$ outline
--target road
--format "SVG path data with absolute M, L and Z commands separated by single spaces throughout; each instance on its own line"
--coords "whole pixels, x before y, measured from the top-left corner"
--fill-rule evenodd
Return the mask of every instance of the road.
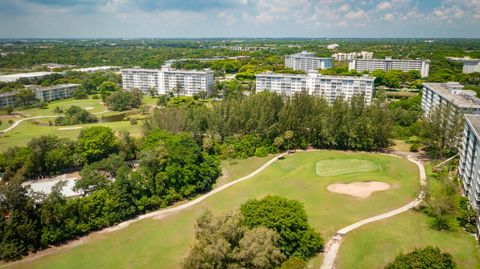
M 391 211 L 359 221 L 343 228 L 337 231 L 334 237 L 326 244 L 326 248 L 324 254 L 324 259 L 320 269 L 335 269 L 335 260 L 343 238 L 350 232 L 358 228 L 367 224 L 385 219 L 400 214 L 409 210 L 415 207 L 421 203 L 425 197 L 426 193 L 427 178 L 426 177 L 425 169 L 422 163 L 415 158 L 412 154 L 403 153 L 407 158 L 410 161 L 416 164 L 419 169 L 420 177 L 421 190 L 419 194 L 416 199 L 405 205 L 401 207 Z

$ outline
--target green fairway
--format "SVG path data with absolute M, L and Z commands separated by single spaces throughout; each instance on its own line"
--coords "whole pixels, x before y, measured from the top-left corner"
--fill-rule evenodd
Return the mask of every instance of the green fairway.
M 26 121 L 7 133 L 0 135 L 0 151 L 5 151 L 8 147 L 19 146 L 25 146 L 32 138 L 44 135 L 55 135 L 62 137 L 76 138 L 80 132 L 82 128 L 87 128 L 93 126 L 104 126 L 112 128 L 116 132 L 123 130 L 129 131 L 133 135 L 138 137 L 141 133 L 141 127 L 142 123 L 139 121 L 137 125 L 133 125 L 128 121 L 124 121 L 101 123 L 88 124 L 68 126 L 50 126 L 47 124 L 49 119 L 44 119 L 40 120 L 34 120 Z M 41 122 L 43 125 L 36 124 Z
M 366 172 L 370 172 L 379 169 L 379 166 L 374 163 L 373 162 L 359 159 L 340 160 L 336 159 L 332 159 L 330 160 L 324 160 L 317 162 L 316 167 L 316 171 L 317 175 L 326 177 L 330 176 L 334 176 L 352 173 Z
M 81 107 L 87 110 L 92 113 L 102 112 L 108 109 L 101 103 L 101 100 L 95 99 L 66 99 L 62 100 L 58 100 L 54 101 L 48 103 L 48 107 L 44 109 L 40 108 L 36 108 L 14 111 L 26 117 L 41 116 L 49 116 L 56 115 L 54 109 L 58 107 L 63 110 L 65 110 L 74 105 Z
M 54 254 L 41 257 L 33 261 L 27 261 L 16 264 L 11 268 L 179 268 L 183 259 L 187 254 L 194 237 L 194 220 L 207 209 L 216 214 L 235 209 L 250 198 L 261 198 L 267 195 L 277 195 L 301 201 L 304 205 L 311 224 L 327 240 L 340 228 L 367 217 L 373 216 L 406 204 L 417 194 L 419 189 L 418 168 L 407 160 L 384 155 L 368 153 L 352 153 L 332 151 L 315 151 L 313 152 L 298 152 L 274 163 L 258 175 L 218 193 L 196 205 L 182 211 L 157 219 L 148 219 L 137 222 L 119 231 L 94 235 L 85 243 L 70 249 L 64 249 Z M 368 198 L 362 199 L 330 193 L 326 189 L 329 184 L 337 182 L 353 182 L 365 179 L 381 181 L 391 184 L 392 189 L 374 194 Z M 373 163 L 381 168 L 375 171 L 343 174 L 335 176 L 323 177 L 316 175 L 316 164 L 320 161 L 334 159 L 347 164 L 353 160 L 362 160 Z M 310 266 L 318 266 L 321 260 L 320 256 L 310 261 Z M 254 170 L 257 165 L 252 165 L 249 169 Z
M 429 221 L 428 217 L 420 213 L 410 211 L 386 220 L 359 228 L 346 236 L 339 250 L 339 256 L 337 256 L 337 264 L 339 269 L 345 269 L 382 268 L 396 257 L 401 252 L 405 253 L 411 251 L 415 248 L 424 247 L 428 245 L 436 246 L 452 255 L 459 268 L 480 268 L 480 253 L 477 242 L 474 237 L 462 231 L 449 232 L 432 230 L 429 226 Z

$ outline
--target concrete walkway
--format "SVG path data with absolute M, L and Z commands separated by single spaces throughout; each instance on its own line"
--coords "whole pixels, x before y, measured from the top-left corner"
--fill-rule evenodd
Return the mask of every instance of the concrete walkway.
M 343 228 L 337 231 L 335 235 L 326 245 L 323 262 L 320 269 L 335 269 L 335 260 L 342 240 L 346 235 L 348 233 L 362 226 L 367 224 L 385 219 L 400 214 L 409 210 L 417 206 L 422 202 L 425 197 L 426 193 L 427 178 L 426 177 L 425 169 L 422 163 L 416 159 L 412 154 L 406 154 L 408 160 L 416 164 L 419 169 L 420 177 L 421 189 L 420 193 L 415 200 L 401 207 L 391 211 L 359 221 Z
M 56 118 L 60 116 L 65 116 L 62 114 L 58 114 L 60 115 L 44 116 L 37 116 L 24 118 L 16 121 L 9 127 L 5 129 L 0 131 L 0 134 L 5 133 L 13 129 L 23 122 L 24 121 L 36 119 L 51 118 Z M 93 115 L 97 115 L 105 113 L 110 112 L 110 110 L 106 110 L 104 111 L 92 113 Z
M 59 116 L 36 116 L 34 117 L 30 117 L 21 119 L 16 121 L 9 127 L 5 129 L 0 131 L 0 133 L 5 133 L 13 129 L 18 126 L 18 125 L 24 121 L 36 119 L 49 118 L 55 118 Z

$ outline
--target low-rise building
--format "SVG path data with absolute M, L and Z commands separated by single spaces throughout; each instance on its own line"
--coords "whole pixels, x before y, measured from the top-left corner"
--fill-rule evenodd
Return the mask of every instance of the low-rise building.
M 70 98 L 72 97 L 73 93 L 80 85 L 81 84 L 58 84 L 60 85 L 56 85 L 47 87 L 43 87 L 35 88 L 34 90 L 37 99 L 47 102 L 55 100 Z
M 12 106 L 12 108 L 15 104 L 16 96 L 16 92 L 3 92 L 5 93 L 0 93 L 0 109 L 5 108 L 3 107 Z
M 349 70 L 355 70 L 359 72 L 363 72 L 366 71 L 371 72 L 377 70 L 382 70 L 386 71 L 395 70 L 400 70 L 404 72 L 415 70 L 420 72 L 421 77 L 428 77 L 430 61 L 420 59 L 416 60 L 394 59 L 390 57 L 386 57 L 385 59 L 358 59 L 350 60 L 349 65 Z
M 465 122 L 462 140 L 460 150 L 460 160 L 458 168 L 458 174 L 461 181 L 462 190 L 464 194 L 469 200 L 471 204 L 477 213 L 477 239 L 480 231 L 480 155 L 480 115 L 465 115 Z
M 450 110 L 452 115 L 475 114 L 480 114 L 480 99 L 476 97 L 474 91 L 464 90 L 464 86 L 457 82 L 448 82 L 446 83 L 424 83 L 422 98 L 422 108 L 425 114 L 431 113 L 436 107 L 441 106 L 448 108 Z
M 307 75 L 297 74 L 276 74 L 272 72 L 267 72 L 256 74 L 256 91 L 259 92 L 267 90 L 292 97 L 295 93 L 306 92 L 312 95 L 324 97 L 329 103 L 333 103 L 338 98 L 343 98 L 349 101 L 353 96 L 360 95 L 364 96 L 366 104 L 371 104 L 373 93 L 374 78 L 367 76 L 358 77 L 348 76 L 338 76 L 322 75 L 315 72 L 311 72 Z
M 332 59 L 328 58 L 316 57 L 314 53 L 303 51 L 301 52 L 296 54 L 285 56 L 285 66 L 294 70 L 300 70 L 306 72 L 313 70 L 324 69 L 328 69 L 332 67 Z
M 213 71 L 209 69 L 199 70 L 183 70 L 171 68 L 172 67 L 166 65 L 160 69 L 142 69 L 134 68 L 121 70 L 122 74 L 122 83 L 125 90 L 139 89 L 146 95 L 151 89 L 155 90 L 157 94 L 162 95 L 172 92 L 182 95 L 192 96 L 201 92 L 208 92 L 213 84 L 214 80 L 214 75 Z
M 74 92 L 81 84 L 60 84 L 56 85 L 47 87 L 31 86 L 30 87 L 38 100 L 47 102 L 55 100 L 62 99 L 71 98 Z M 16 95 L 19 93 L 16 91 L 0 93 L 0 109 L 9 106 L 15 106 Z

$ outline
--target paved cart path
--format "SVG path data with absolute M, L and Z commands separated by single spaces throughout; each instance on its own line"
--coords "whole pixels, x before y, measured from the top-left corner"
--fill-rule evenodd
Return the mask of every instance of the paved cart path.
M 419 169 L 421 189 L 420 193 L 416 199 L 405 205 L 401 207 L 391 211 L 359 221 L 343 228 L 337 231 L 333 238 L 326 244 L 326 248 L 324 254 L 324 259 L 320 269 L 335 269 L 335 260 L 343 238 L 348 233 L 364 225 L 391 217 L 400 214 L 409 210 L 415 207 L 421 203 L 425 197 L 427 180 L 426 176 L 425 169 L 422 162 L 418 161 L 412 154 L 408 154 L 404 153 L 407 159 L 412 162 L 416 164 Z
M 24 121 L 37 119 L 50 118 L 56 118 L 60 116 L 64 116 L 61 114 L 59 115 L 41 116 L 28 117 L 26 118 L 20 119 L 16 121 L 9 127 L 5 129 L 0 131 L 0 134 L 10 131 L 16 127 Z M 109 112 L 109 110 L 106 110 L 104 111 L 92 113 L 94 115 L 96 115 L 104 113 Z

